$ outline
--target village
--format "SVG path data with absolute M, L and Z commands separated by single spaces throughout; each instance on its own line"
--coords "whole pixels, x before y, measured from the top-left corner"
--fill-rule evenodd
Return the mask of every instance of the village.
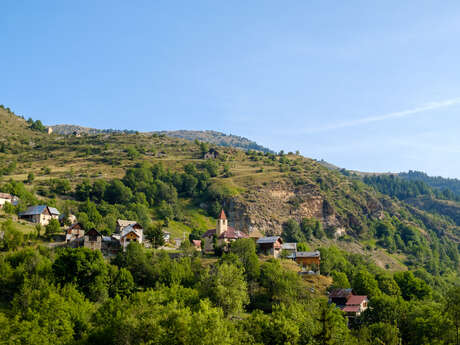
M 134 242 L 152 249 L 152 243 L 145 238 L 142 226 L 135 220 L 117 220 L 115 232 L 109 236 L 104 235 L 94 228 L 86 230 L 74 215 L 63 215 L 56 208 L 45 205 L 35 205 L 28 207 L 25 211 L 18 214 L 18 219 L 43 226 L 47 226 L 53 219 L 57 221 L 63 229 L 61 235 L 54 236 L 53 247 L 86 248 L 99 251 L 107 258 L 115 257 L 120 251 L 124 252 L 130 243 Z M 216 222 L 216 228 L 208 230 L 201 236 L 201 240 L 191 240 L 190 243 L 197 255 L 214 256 L 217 250 L 227 252 L 232 243 L 240 239 L 251 239 L 256 244 L 257 252 L 262 257 L 267 258 L 291 260 L 299 266 L 301 275 L 320 275 L 321 259 L 321 251 L 298 251 L 297 243 L 289 242 L 284 242 L 281 236 L 265 236 L 256 230 L 248 234 L 229 225 L 229 220 L 223 208 Z M 355 295 L 352 289 L 337 288 L 327 292 L 329 303 L 343 311 L 348 320 L 356 321 L 368 307 L 369 300 L 367 296 Z M 181 238 L 172 239 L 169 232 L 163 231 L 163 238 L 165 245 L 157 249 L 169 251 L 173 248 L 179 251 L 186 238 Z M 7 203 L 17 204 L 19 200 L 15 196 L 5 193 L 0 193 L 0 209 Z M 70 226 L 64 225 L 71 222 Z

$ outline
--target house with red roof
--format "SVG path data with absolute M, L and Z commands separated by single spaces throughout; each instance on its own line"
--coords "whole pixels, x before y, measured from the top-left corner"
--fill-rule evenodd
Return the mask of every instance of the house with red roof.
M 340 309 L 344 312 L 347 317 L 354 318 L 359 317 L 368 307 L 369 300 L 367 296 L 361 295 L 354 295 L 351 289 L 334 289 L 329 295 L 329 303 L 333 303 Z
M 248 238 L 248 235 L 241 231 L 237 230 L 232 227 L 228 225 L 228 220 L 224 211 L 222 210 L 218 219 L 217 220 L 217 224 L 215 229 L 211 229 L 205 232 L 202 236 L 202 250 L 205 252 L 210 252 L 214 251 L 214 245 L 218 246 L 222 246 L 226 247 L 227 244 L 241 238 Z

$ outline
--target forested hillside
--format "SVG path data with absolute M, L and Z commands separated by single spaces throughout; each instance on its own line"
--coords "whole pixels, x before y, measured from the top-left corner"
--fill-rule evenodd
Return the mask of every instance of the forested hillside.
M 453 193 L 460 198 L 460 180 L 452 178 L 435 177 L 429 176 L 426 173 L 417 171 L 410 171 L 406 173 L 399 173 L 398 175 L 403 178 L 408 180 L 417 181 L 421 181 L 434 188 L 442 191 L 449 190 Z
M 454 197 L 423 182 L 408 181 L 393 176 L 361 178 L 330 170 L 313 160 L 298 155 L 219 147 L 217 159 L 202 159 L 213 145 L 202 141 L 191 141 L 155 133 L 132 133 L 114 132 L 80 136 L 47 133 L 41 122 L 16 116 L 11 110 L 0 107 L 0 191 L 20 196 L 19 205 L 5 207 L 0 215 L 2 233 L 0 263 L 0 343 L 12 344 L 385 344 L 451 344 L 456 338 L 457 310 L 452 308 L 460 303 L 458 290 L 460 226 L 453 213 L 420 203 L 423 198 L 457 207 Z M 231 225 L 246 233 L 258 231 L 268 235 L 279 234 L 287 241 L 294 241 L 306 250 L 318 249 L 321 253 L 321 276 L 302 276 L 292 261 L 257 256 L 252 240 L 237 240 L 225 255 L 201 256 L 185 241 L 176 260 L 158 249 L 130 245 L 128 251 L 107 262 L 99 253 L 83 249 L 53 249 L 53 229 L 39 229 L 17 221 L 17 212 L 37 203 L 58 207 L 64 214 L 75 214 L 86 230 L 94 227 L 104 235 L 113 233 L 117 219 L 133 219 L 139 222 L 156 247 L 161 245 L 162 231 L 169 231 L 173 237 L 199 238 L 203 232 L 215 226 L 215 218 L 221 209 L 225 209 Z M 343 314 L 327 302 L 326 290 L 350 287 L 358 294 L 369 295 L 371 307 L 358 322 L 347 325 Z

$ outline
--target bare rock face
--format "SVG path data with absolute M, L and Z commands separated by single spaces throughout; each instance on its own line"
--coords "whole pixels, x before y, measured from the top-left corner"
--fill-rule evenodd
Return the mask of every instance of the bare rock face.
M 288 181 L 280 181 L 264 186 L 259 186 L 246 193 L 230 199 L 226 201 L 225 206 L 228 211 L 230 224 L 236 228 L 247 233 L 257 230 L 266 235 L 279 235 L 282 231 L 282 224 L 289 219 L 294 219 L 300 222 L 302 218 L 315 218 L 320 220 L 325 228 L 334 228 L 338 236 L 342 236 L 349 231 L 359 234 L 366 229 L 366 218 L 375 219 L 382 219 L 384 215 L 382 202 L 388 203 L 388 200 L 379 200 L 374 195 L 366 193 L 364 198 L 354 199 L 352 195 L 345 195 L 344 199 L 353 200 L 354 210 L 343 209 L 339 212 L 333 202 L 334 198 L 328 199 L 321 191 L 317 185 L 309 184 L 295 185 Z
M 269 186 L 259 187 L 249 193 L 230 199 L 225 206 L 229 211 L 230 224 L 236 228 L 248 233 L 257 230 L 267 235 L 279 235 L 282 231 L 282 224 L 286 221 L 291 218 L 295 219 L 299 221 L 303 218 L 309 218 L 313 217 L 319 219 L 327 226 L 336 226 L 340 225 L 336 217 L 334 207 L 320 195 L 318 188 L 314 185 L 310 185 L 294 186 L 287 182 L 280 182 Z

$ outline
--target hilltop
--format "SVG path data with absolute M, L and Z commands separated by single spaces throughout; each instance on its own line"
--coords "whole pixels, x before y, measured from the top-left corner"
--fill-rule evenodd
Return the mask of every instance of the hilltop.
M 269 149 L 260 145 L 255 142 L 243 137 L 210 130 L 201 131 L 193 130 L 178 130 L 174 131 L 161 131 L 145 132 L 144 134 L 150 135 L 154 134 L 165 135 L 170 137 L 186 139 L 192 141 L 197 140 L 220 146 L 239 148 L 247 150 L 255 150 L 263 152 L 274 152 Z M 131 130 L 99 129 L 90 128 L 74 125 L 68 125 L 64 124 L 62 125 L 55 125 L 51 127 L 55 133 L 60 134 L 67 135 L 75 133 L 92 135 L 104 133 L 119 133 L 132 134 L 138 132 Z

